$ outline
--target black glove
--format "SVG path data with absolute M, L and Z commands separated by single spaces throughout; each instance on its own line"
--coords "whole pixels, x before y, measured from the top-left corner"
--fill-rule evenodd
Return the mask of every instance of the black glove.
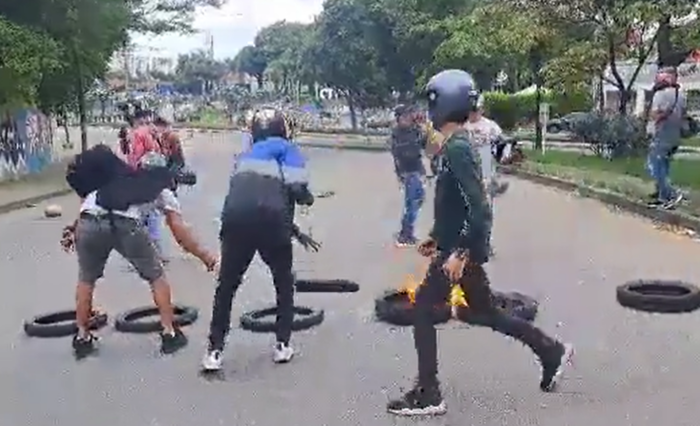
M 321 246 L 321 244 L 316 241 L 311 237 L 307 234 L 300 231 L 299 232 L 298 227 L 294 234 L 294 238 L 308 251 L 318 252 L 318 251 Z

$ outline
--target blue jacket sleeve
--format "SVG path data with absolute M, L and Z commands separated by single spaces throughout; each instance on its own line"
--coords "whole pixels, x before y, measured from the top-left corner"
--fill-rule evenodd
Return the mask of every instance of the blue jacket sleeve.
M 282 154 L 283 156 L 280 162 L 285 181 L 291 190 L 292 196 L 297 204 L 306 205 L 312 205 L 314 202 L 314 198 L 308 187 L 308 173 L 306 167 L 306 162 L 303 155 L 296 144 L 290 143 L 286 145 Z

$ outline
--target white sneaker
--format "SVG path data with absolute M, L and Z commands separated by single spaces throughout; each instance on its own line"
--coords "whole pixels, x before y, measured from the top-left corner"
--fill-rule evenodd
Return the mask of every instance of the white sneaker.
M 207 352 L 204 357 L 202 361 L 202 367 L 204 371 L 217 371 L 221 370 L 223 362 L 223 352 L 219 350 L 213 350 Z
M 280 343 L 275 344 L 273 360 L 276 363 L 287 363 L 292 359 L 294 355 L 294 351 L 292 347 L 288 344 Z

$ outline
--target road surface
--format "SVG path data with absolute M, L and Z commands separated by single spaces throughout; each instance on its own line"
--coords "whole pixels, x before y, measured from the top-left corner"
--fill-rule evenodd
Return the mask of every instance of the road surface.
M 230 337 L 224 381 L 206 381 L 196 374 L 204 348 L 214 281 L 196 262 L 178 253 L 173 243 L 169 270 L 177 301 L 201 308 L 201 319 L 187 330 L 192 344 L 174 357 L 158 357 L 156 337 L 124 335 L 105 328 L 100 356 L 77 364 L 71 357 L 69 339 L 32 339 L 22 336 L 21 321 L 38 313 L 72 307 L 76 259 L 59 251 L 60 229 L 73 215 L 54 221 L 41 218 L 41 206 L 0 216 L 0 269 L 2 274 L 0 331 L 5 343 L 0 346 L 0 424 L 10 426 L 190 426 L 194 425 L 291 426 L 480 425 L 484 426 L 697 425 L 700 411 L 696 401 L 699 380 L 700 316 L 696 314 L 657 316 L 626 311 L 615 303 L 614 286 L 633 279 L 658 277 L 700 280 L 700 247 L 693 242 L 661 233 L 640 219 L 612 213 L 599 204 L 521 181 L 512 181 L 510 191 L 497 201 L 494 239 L 498 257 L 489 266 L 494 288 L 527 292 L 542 302 L 538 325 L 576 344 L 578 358 L 557 393 L 548 395 L 538 392 L 538 369 L 531 354 L 520 345 L 486 330 L 449 323 L 440 334 L 441 375 L 450 412 L 444 418 L 419 422 L 394 419 L 384 412 L 386 400 L 410 384 L 416 366 L 410 330 L 391 328 L 372 320 L 373 298 L 385 289 L 398 286 L 407 273 L 420 271 L 420 260 L 413 252 L 394 249 L 390 243 L 397 224 L 401 201 L 386 154 L 306 149 L 316 190 L 336 190 L 336 197 L 319 201 L 312 214 L 313 231 L 325 245 L 319 254 L 298 253 L 297 269 L 300 276 L 351 278 L 363 284 L 360 292 L 352 295 L 298 295 L 297 303 L 326 309 L 326 322 L 311 331 L 294 334 L 293 343 L 300 353 L 291 365 L 277 366 L 271 363 L 271 337 L 235 329 Z M 209 247 L 216 247 L 217 219 L 236 142 L 225 136 L 197 135 L 189 159 L 200 174 L 200 185 L 182 193 L 186 217 Z M 97 292 L 99 305 L 113 314 L 149 302 L 148 290 L 115 254 Z M 274 295 L 267 272 L 257 263 L 235 301 L 234 322 L 243 310 L 268 306 Z M 76 211 L 76 199 L 68 197 L 57 200 L 70 213 Z M 429 211 L 420 220 L 419 232 L 428 231 Z

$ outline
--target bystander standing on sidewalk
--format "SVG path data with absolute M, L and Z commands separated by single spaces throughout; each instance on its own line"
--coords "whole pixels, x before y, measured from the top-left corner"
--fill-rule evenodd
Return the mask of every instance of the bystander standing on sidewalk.
M 651 197 L 649 206 L 671 209 L 684 199 L 682 193 L 671 185 L 670 178 L 670 161 L 680 145 L 686 104 L 686 98 L 677 81 L 678 74 L 675 67 L 664 67 L 659 70 L 656 77 L 649 114 L 648 131 L 651 135 L 651 141 L 647 161 L 648 170 L 656 185 L 656 191 Z

